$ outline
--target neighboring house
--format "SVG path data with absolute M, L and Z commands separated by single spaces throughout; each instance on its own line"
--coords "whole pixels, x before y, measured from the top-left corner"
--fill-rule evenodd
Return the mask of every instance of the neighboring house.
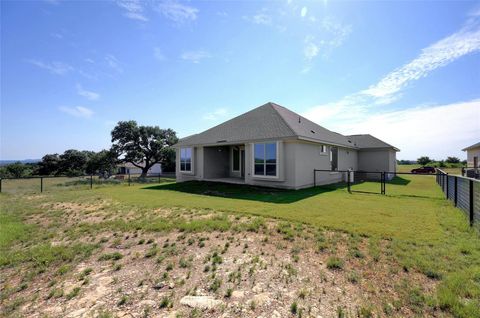
M 118 165 L 117 166 L 117 173 L 120 174 L 129 174 L 134 175 L 143 173 L 141 169 L 128 162 L 126 163 L 122 163 Z M 158 175 L 162 173 L 162 168 L 160 163 L 156 163 L 149 169 L 147 175 Z M 138 165 L 144 165 L 144 163 L 142 163 Z
M 480 142 L 477 143 L 472 145 L 461 150 L 467 152 L 467 167 L 470 168 L 477 168 L 479 167 L 480 149 Z
M 395 173 L 396 155 L 398 149 L 370 135 L 360 135 L 346 136 L 330 131 L 283 107 L 273 103 L 268 103 L 201 133 L 181 139 L 174 147 L 177 151 L 176 162 L 176 177 L 178 182 L 193 180 L 207 180 L 282 188 L 297 189 L 314 186 L 314 169 L 325 169 L 329 172 L 319 173 L 316 180 L 317 184 L 328 184 L 342 181 L 344 175 L 337 170 L 389 171 Z
M 467 176 L 471 177 L 475 177 L 479 178 L 479 168 L 480 148 L 480 142 L 477 143 L 472 145 L 461 150 L 467 152 L 467 167 L 466 172 Z

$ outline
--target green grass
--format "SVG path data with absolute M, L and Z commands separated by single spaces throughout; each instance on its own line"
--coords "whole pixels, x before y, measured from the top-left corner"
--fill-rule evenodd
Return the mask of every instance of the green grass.
M 376 262 L 388 257 L 399 263 L 407 271 L 415 270 L 439 283 L 434 301 L 427 299 L 413 287 L 406 290 L 413 306 L 429 302 L 456 317 L 480 317 L 480 239 L 477 231 L 469 227 L 464 214 L 443 198 L 440 188 L 436 184 L 433 176 L 408 176 L 399 177 L 386 185 L 386 196 L 367 192 L 379 192 L 380 186 L 378 182 L 366 182 L 352 186 L 353 193 L 349 194 L 343 185 L 292 191 L 198 182 L 192 182 L 180 184 L 168 183 L 157 185 L 108 186 L 87 190 L 48 192 L 40 199 L 46 202 L 94 202 L 104 200 L 116 202 L 115 217 L 96 223 L 79 223 L 65 232 L 70 238 L 81 237 L 88 233 L 100 233 L 104 231 L 119 231 L 142 230 L 151 232 L 178 230 L 184 232 L 223 231 L 239 229 L 256 232 L 264 225 L 264 218 L 271 217 L 280 219 L 277 230 L 289 242 L 296 240 L 296 233 L 301 233 L 301 223 L 348 233 L 369 238 L 368 254 Z M 37 210 L 35 204 L 11 195 L 0 195 L 1 204 L 0 219 L 0 266 L 7 266 L 25 262 L 44 267 L 57 263 L 70 262 L 86 257 L 96 248 L 95 244 L 73 244 L 52 246 L 48 242 L 61 227 L 62 215 L 53 211 L 42 212 L 53 221 L 46 229 L 38 230 L 36 226 L 25 225 L 23 218 Z M 190 219 L 185 211 L 191 210 L 223 212 L 210 218 Z M 160 207 L 171 209 L 180 208 L 175 218 L 162 217 L 149 212 Z M 263 218 L 252 218 L 251 223 L 238 224 L 228 217 L 229 214 L 257 215 Z M 317 242 L 329 250 L 334 243 L 332 238 L 319 237 Z M 128 211 L 136 211 L 136 215 L 127 221 L 121 216 Z M 387 246 L 380 246 L 381 239 L 387 239 Z M 214 281 L 211 288 L 218 289 L 220 284 Z

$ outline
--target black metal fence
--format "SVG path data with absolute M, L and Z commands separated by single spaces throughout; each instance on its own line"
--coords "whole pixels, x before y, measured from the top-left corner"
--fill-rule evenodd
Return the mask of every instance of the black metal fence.
M 462 167 L 461 173 L 462 171 L 462 176 L 465 176 L 471 178 L 480 179 L 480 168 L 478 167 Z
M 69 176 L 33 176 L 18 178 L 0 178 L 0 192 L 13 193 L 23 193 L 40 192 L 64 189 L 92 189 L 96 186 L 111 185 L 130 185 L 138 183 L 160 183 L 168 181 L 175 177 L 175 174 L 165 173 L 163 174 L 150 174 L 144 178 L 140 178 L 140 175 L 122 174 L 115 175 L 105 178 L 95 175 Z
M 438 170 L 439 174 L 437 174 L 436 181 L 441 188 L 447 199 L 451 200 L 454 204 L 457 207 L 466 214 L 472 227 L 475 223 L 480 223 L 480 180 L 477 180 L 463 176 L 451 175 L 439 169 Z

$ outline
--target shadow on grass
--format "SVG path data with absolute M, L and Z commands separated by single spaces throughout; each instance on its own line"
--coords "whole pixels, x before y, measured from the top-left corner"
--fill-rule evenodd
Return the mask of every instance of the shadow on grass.
M 337 190 L 338 189 L 345 188 L 345 184 L 337 184 L 319 187 L 315 187 L 298 190 L 287 190 L 247 185 L 230 184 L 204 181 L 188 181 L 188 182 L 164 184 L 141 188 L 147 190 L 165 190 L 218 197 L 258 201 L 272 203 L 286 204 L 295 202 L 320 194 Z
M 406 179 L 399 176 L 395 176 L 393 179 L 386 182 L 387 184 L 396 185 L 400 185 L 404 186 L 408 185 L 411 181 L 411 180 Z

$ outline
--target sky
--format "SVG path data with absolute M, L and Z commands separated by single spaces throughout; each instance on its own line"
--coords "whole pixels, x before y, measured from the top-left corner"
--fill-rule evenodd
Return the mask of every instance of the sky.
M 110 147 L 110 132 L 119 120 L 135 120 L 140 124 L 174 129 L 180 138 L 200 132 L 270 101 L 284 106 L 314 121 L 325 128 L 344 134 L 369 133 L 401 149 L 397 159 L 415 159 L 425 154 L 437 160 L 452 156 L 467 158 L 460 149 L 480 141 L 480 1 L 398 1 L 267 1 L 70 1 L 1 1 L 0 160 L 39 158 L 48 153 L 62 153 L 65 149 L 98 150 Z

